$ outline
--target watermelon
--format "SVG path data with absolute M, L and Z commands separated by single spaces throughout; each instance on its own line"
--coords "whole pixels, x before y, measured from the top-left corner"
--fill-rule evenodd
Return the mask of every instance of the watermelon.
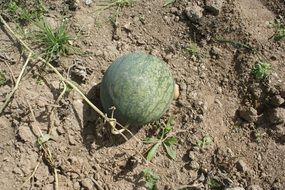
M 174 89 L 175 83 L 171 73 L 165 62 L 155 56 L 140 52 L 129 53 L 120 57 L 111 64 L 104 74 L 100 87 L 100 98 L 104 110 L 110 117 L 111 113 L 110 109 L 113 105 L 115 107 L 114 116 L 120 123 L 131 125 L 142 125 L 157 120 L 165 113 L 174 97 Z

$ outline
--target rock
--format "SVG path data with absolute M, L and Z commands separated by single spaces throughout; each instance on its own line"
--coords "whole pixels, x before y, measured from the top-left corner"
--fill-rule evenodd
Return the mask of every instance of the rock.
M 239 110 L 239 114 L 241 118 L 248 122 L 256 122 L 258 117 L 257 112 L 257 110 L 252 107 L 241 107 Z
M 272 109 L 274 110 L 269 110 L 268 117 L 268 118 L 270 122 L 270 123 L 274 124 L 278 125 L 276 124 L 280 124 L 284 123 L 285 119 L 285 109 L 283 108 L 280 107 L 276 108 Z
M 93 0 L 84 0 L 85 4 L 89 6 L 90 5 L 93 3 Z
M 93 183 L 91 179 L 87 178 L 86 178 L 82 180 L 81 183 L 82 187 L 86 189 L 87 190 L 92 190 L 93 188 Z
M 215 59 L 219 59 L 222 53 L 222 50 L 214 46 L 215 47 L 212 47 L 209 53 L 210 53 L 211 58 Z
M 192 5 L 194 6 L 190 6 L 186 7 L 184 11 L 187 17 L 190 21 L 195 23 L 199 23 L 201 18 L 203 17 L 203 8 L 201 8 L 201 7 L 197 5 Z
M 278 107 L 285 102 L 285 100 L 280 96 L 282 95 L 275 95 L 271 97 L 270 100 L 271 105 L 275 107 Z
M 29 142 L 34 143 L 36 142 L 36 138 L 29 127 L 27 126 L 20 126 L 17 133 L 20 139 L 24 141 L 25 142 Z
M 264 190 L 258 185 L 251 185 L 246 189 L 249 190 Z
M 283 98 L 285 98 L 285 85 L 283 85 L 279 87 L 280 96 Z
M 199 163 L 196 161 L 191 161 L 190 164 L 191 169 L 196 170 L 198 170 L 200 167 Z
M 207 0 L 206 3 L 205 9 L 212 14 L 216 16 L 219 14 L 222 8 L 224 1 L 225 0 Z
M 72 145 L 76 145 L 76 139 L 75 141 L 74 136 L 70 135 L 69 136 L 69 144 Z
M 244 172 L 249 171 L 249 168 L 248 168 L 246 163 L 242 160 L 238 160 L 240 161 L 237 161 L 236 166 L 239 171 Z
M 227 188 L 223 190 L 246 190 L 244 188 L 240 187 L 233 187 L 231 188 Z

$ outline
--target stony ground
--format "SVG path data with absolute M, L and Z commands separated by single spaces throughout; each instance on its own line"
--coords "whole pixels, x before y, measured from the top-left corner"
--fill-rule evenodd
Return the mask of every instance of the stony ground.
M 164 0 L 146 0 L 136 1 L 129 6 L 123 7 L 112 6 L 104 7 L 109 2 L 80 0 L 50 0 L 45 3 L 44 20 L 55 28 L 64 17 L 68 22 L 68 31 L 73 38 L 70 42 L 75 51 L 52 60 L 64 77 L 70 77 L 91 101 L 100 108 L 98 86 L 106 69 L 118 57 L 127 52 L 142 51 L 158 56 L 168 64 L 180 89 L 180 97 L 172 103 L 170 110 L 163 116 L 161 122 L 172 116 L 174 120 L 174 132 L 179 142 L 175 145 L 177 155 L 174 160 L 169 159 L 162 148 L 150 163 L 145 163 L 141 155 L 147 151 L 149 145 L 139 143 L 137 139 L 142 140 L 147 136 L 155 135 L 158 131 L 154 123 L 132 130 L 135 136 L 126 141 L 120 136 L 110 134 L 109 128 L 82 99 L 80 95 L 72 90 L 60 97 L 63 87 L 57 75 L 38 61 L 30 62 L 14 96 L 0 117 L 0 185 L 2 189 L 40 189 L 47 190 L 56 189 L 56 183 L 59 190 L 126 189 L 146 189 L 146 182 L 141 173 L 144 168 L 151 168 L 160 178 L 157 182 L 157 189 L 216 189 L 239 190 L 285 190 L 285 82 L 285 40 L 274 40 L 275 29 L 271 24 L 278 19 L 284 26 L 285 10 L 284 0 L 230 0 L 224 1 L 182 0 L 166 5 Z M 6 79 L 0 86 L 0 108 L 4 103 L 5 99 L 15 85 L 13 77 L 18 78 L 28 53 L 20 47 L 15 37 L 1 24 L 0 41 L 0 70 Z M 1 5 L 1 15 L 15 31 L 22 36 L 31 34 L 35 27 L 33 21 L 25 22 L 9 12 L 6 7 Z M 256 79 L 251 70 L 258 61 L 267 61 L 271 66 L 270 74 L 262 79 Z M 51 139 L 40 149 L 34 144 L 40 136 L 39 127 L 43 133 L 50 133 Z M 29 37 L 23 38 L 36 51 L 38 47 Z M 26 5 L 31 11 L 36 1 L 28 0 Z M 4 5 L 6 1 L 0 1 Z

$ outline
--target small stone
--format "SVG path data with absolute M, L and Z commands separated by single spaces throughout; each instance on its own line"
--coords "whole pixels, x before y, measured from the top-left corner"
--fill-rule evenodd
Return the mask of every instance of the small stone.
M 263 190 L 263 188 L 262 188 L 258 185 L 251 185 L 246 189 L 249 190 Z
M 243 160 L 239 160 L 236 164 L 237 169 L 242 172 L 244 172 L 249 171 L 249 170 L 246 164 Z
M 212 14 L 216 16 L 219 14 L 222 8 L 224 1 L 225 0 L 207 0 L 206 3 L 205 9 Z
M 73 188 L 76 190 L 80 190 L 81 187 L 79 182 L 77 181 L 73 184 Z
M 282 95 L 275 95 L 270 98 L 270 102 L 273 106 L 278 107 L 285 102 L 285 100 L 280 96 Z
M 199 163 L 196 161 L 191 161 L 190 164 L 191 169 L 196 170 L 198 170 L 200 167 Z
M 241 118 L 248 122 L 256 122 L 258 117 L 257 112 L 257 110 L 252 107 L 241 107 L 239 110 L 239 114 Z
M 73 136 L 69 135 L 69 144 L 72 145 L 76 145 L 76 141 Z
M 178 11 L 179 10 L 175 7 L 171 7 L 170 11 L 172 14 L 176 14 Z
M 203 16 L 203 8 L 201 8 L 201 7 L 197 5 L 193 5 L 193 6 L 186 7 L 185 9 L 185 13 L 189 20 L 195 23 L 199 23 L 201 19 Z
M 244 188 L 240 187 L 233 187 L 231 188 L 227 188 L 223 190 L 246 190 Z
M 81 183 L 82 187 L 86 189 L 86 190 L 90 190 L 93 189 L 93 183 L 91 179 L 87 178 L 86 178 L 82 180 Z
M 219 59 L 222 53 L 222 50 L 214 46 L 214 47 L 211 48 L 210 53 L 211 58 L 215 59 Z
M 175 100 L 178 99 L 178 98 L 180 94 L 179 89 L 179 85 L 175 84 L 174 94 L 174 98 Z
M 285 98 L 285 85 L 283 85 L 279 87 L 279 91 L 282 98 Z
M 269 111 L 268 115 L 269 121 L 273 124 L 280 124 L 284 123 L 285 119 L 285 109 L 280 107 L 276 108 L 273 108 L 275 109 Z
M 89 6 L 90 5 L 93 3 L 93 0 L 85 0 L 85 4 Z

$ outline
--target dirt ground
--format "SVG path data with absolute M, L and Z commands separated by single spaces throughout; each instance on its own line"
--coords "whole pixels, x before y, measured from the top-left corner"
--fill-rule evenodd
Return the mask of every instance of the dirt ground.
M 169 159 L 161 148 L 150 163 L 145 163 L 138 151 L 141 155 L 148 149 L 149 145 L 139 143 L 136 139 L 142 140 L 147 136 L 155 134 L 155 126 L 151 124 L 132 130 L 135 136 L 126 141 L 119 135 L 112 135 L 108 127 L 82 99 L 80 95 L 73 90 L 59 98 L 63 88 L 58 76 L 47 67 L 43 68 L 41 62 L 31 61 L 14 96 L 0 117 L 0 186 L 2 190 L 27 189 L 53 190 L 58 183 L 58 190 L 99 190 L 146 189 L 146 183 L 140 172 L 145 168 L 151 168 L 160 178 L 157 182 L 157 189 L 176 190 L 180 189 L 199 190 L 207 189 L 250 190 L 285 190 L 285 184 L 285 45 L 285 41 L 274 41 L 272 37 L 276 30 L 269 25 L 276 19 L 285 18 L 285 0 L 206 0 L 179 0 L 166 6 L 164 0 L 143 0 L 137 1 L 126 7 L 119 8 L 115 6 L 103 9 L 102 1 L 68 0 L 50 0 L 45 2 L 46 10 L 44 17 L 51 25 L 56 26 L 62 18 L 68 19 L 69 32 L 74 38 L 71 43 L 80 53 L 70 53 L 57 60 L 57 69 L 65 76 L 70 76 L 91 101 L 100 108 L 98 86 L 106 69 L 118 57 L 126 52 L 142 51 L 158 56 L 168 64 L 176 81 L 180 88 L 180 97 L 174 101 L 162 120 L 170 116 L 174 117 L 174 129 L 178 142 L 175 146 L 177 157 L 173 160 Z M 8 80 L 0 88 L 0 107 L 4 105 L 5 98 L 14 86 L 13 77 L 18 77 L 28 55 L 19 46 L 13 35 L 2 25 L 0 35 L 0 70 Z M 252 69 L 261 54 L 271 65 L 271 73 L 263 80 L 256 79 L 252 74 Z M 50 152 L 49 160 L 35 144 L 40 134 L 37 127 L 44 133 L 50 132 L 52 138 L 46 143 Z M 11 27 L 16 30 L 18 24 L 3 11 L 3 16 Z M 197 142 L 205 137 L 212 140 L 203 146 L 197 146 Z M 197 43 L 198 53 L 194 54 L 188 48 Z M 27 31 L 33 29 L 33 25 L 29 23 L 20 27 Z M 54 178 L 54 168 L 56 168 L 58 176 Z

